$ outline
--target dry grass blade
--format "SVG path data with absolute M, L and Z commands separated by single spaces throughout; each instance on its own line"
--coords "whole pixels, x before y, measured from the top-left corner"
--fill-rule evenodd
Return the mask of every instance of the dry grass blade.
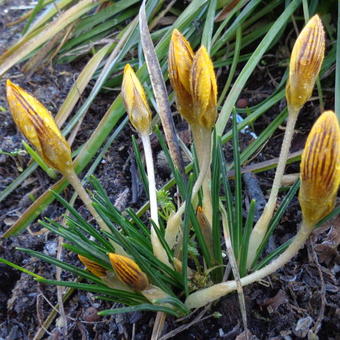
M 51 40 L 46 43 L 33 57 L 26 62 L 22 69 L 23 72 L 25 73 L 29 72 L 31 74 L 38 68 L 43 66 L 46 62 L 47 57 L 49 54 L 55 47 L 65 34 L 65 30 L 62 30 L 53 36 Z
M 171 111 L 165 84 L 159 62 L 154 48 L 149 30 L 147 24 L 147 19 L 145 9 L 145 2 L 144 0 L 139 13 L 139 21 L 141 40 L 146 63 L 157 104 L 159 116 L 160 116 L 166 140 L 169 147 L 170 153 L 174 163 L 183 175 L 185 173 L 182 157 L 180 153 L 178 138 L 175 131 L 174 123 L 172 118 Z
M 37 48 L 54 37 L 58 33 L 70 24 L 71 24 L 78 18 L 96 6 L 98 5 L 91 0 L 83 0 L 78 3 L 72 7 L 62 14 L 60 16 L 52 25 L 48 25 L 46 29 L 40 31 L 37 35 L 32 37 L 28 40 L 24 39 L 18 43 L 0 57 L 0 77 L 9 69 L 18 62 L 27 56 Z
M 55 117 L 55 119 L 59 127 L 63 125 L 72 111 L 75 105 L 88 84 L 99 65 L 111 47 L 113 43 L 109 43 L 98 51 L 88 62 L 79 75 L 76 81 L 69 92 L 66 98 Z

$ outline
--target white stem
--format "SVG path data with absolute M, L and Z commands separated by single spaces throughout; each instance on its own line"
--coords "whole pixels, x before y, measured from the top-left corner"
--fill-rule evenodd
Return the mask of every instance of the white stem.
M 150 211 L 151 219 L 157 227 L 159 227 L 158 212 L 157 195 L 155 177 L 154 165 L 151 146 L 150 138 L 148 134 L 140 134 L 143 145 L 146 163 L 149 187 L 149 193 Z M 166 264 L 170 266 L 167 254 L 162 245 L 152 224 L 151 227 L 151 242 L 153 247 L 153 251 L 156 257 L 161 261 Z
M 198 125 L 191 125 L 193 139 L 198 160 L 199 166 L 201 169 L 204 165 L 205 154 L 207 150 L 205 145 L 208 139 L 212 140 L 211 139 L 211 133 L 210 129 L 206 129 Z M 207 219 L 210 229 L 212 226 L 212 204 L 210 183 L 211 181 L 211 170 L 209 166 L 204 178 L 202 184 L 202 190 L 203 194 L 202 205 L 204 214 Z M 209 164 L 210 166 L 210 158 L 209 160 Z M 211 149 L 210 152 L 211 155 Z
M 156 225 L 159 226 L 158 213 L 157 195 L 155 179 L 155 175 L 153 159 L 150 139 L 148 134 L 141 134 L 141 138 L 143 145 L 145 157 L 147 172 L 149 186 L 149 190 L 150 210 L 151 218 Z
M 243 287 L 247 285 L 260 280 L 273 273 L 291 260 L 303 246 L 313 229 L 312 227 L 305 224 L 302 224 L 301 228 L 288 248 L 276 259 L 261 269 L 240 279 L 240 281 Z M 237 289 L 237 281 L 227 281 L 196 292 L 188 296 L 188 297 L 185 303 L 188 308 L 198 308 L 216 300 L 221 297 L 230 293 Z
M 202 164 L 199 175 L 193 187 L 192 191 L 191 202 L 194 201 L 202 185 L 204 179 L 210 166 L 211 150 L 211 137 L 209 133 L 209 138 L 207 138 L 204 145 L 202 145 L 202 149 L 204 146 L 204 150 L 201 150 L 203 155 Z M 171 249 L 175 245 L 177 236 L 179 232 L 181 223 L 182 216 L 185 210 L 186 201 L 182 203 L 182 204 L 175 214 L 171 216 L 168 220 L 166 229 L 165 234 L 165 238 Z
M 278 163 L 271 191 L 270 196 L 267 203 L 261 216 L 255 225 L 250 236 L 249 243 L 247 262 L 247 268 L 250 268 L 256 256 L 256 252 L 262 241 L 265 235 L 268 228 L 269 223 L 273 215 L 276 205 L 278 193 L 281 185 L 282 178 L 284 173 L 289 151 L 292 139 L 294 133 L 294 129 L 298 114 L 298 112 L 289 108 L 288 109 L 289 113 L 284 137 L 282 144 Z

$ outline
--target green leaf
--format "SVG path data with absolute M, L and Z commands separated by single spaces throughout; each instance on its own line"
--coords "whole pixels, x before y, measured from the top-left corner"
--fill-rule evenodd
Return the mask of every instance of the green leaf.
M 216 6 L 217 0 L 211 0 L 209 3 L 208 11 L 206 16 L 205 18 L 205 22 L 202 35 L 201 44 L 205 46 L 209 54 L 210 54 L 212 36 L 213 32 L 216 9 Z
M 104 316 L 113 315 L 117 314 L 134 312 L 139 311 L 162 312 L 178 317 L 181 315 L 172 309 L 168 307 L 149 304 L 140 304 L 140 305 L 129 307 L 117 308 L 113 309 L 105 310 L 98 312 L 99 315 Z
M 0 257 L 0 263 L 3 263 L 9 266 L 22 272 L 32 276 L 38 279 L 43 279 L 43 277 L 32 272 L 24 268 L 9 261 L 5 259 Z
M 218 148 L 221 142 L 221 139 L 217 137 L 214 130 L 213 137 L 212 168 L 211 188 L 212 204 L 212 232 L 213 250 L 212 248 L 213 256 L 213 261 L 212 265 L 217 267 L 212 274 L 213 278 L 215 282 L 220 282 L 223 277 L 223 269 L 221 265 L 223 264 L 222 252 L 221 237 L 221 223 L 219 215 L 219 202 L 221 171 L 221 166 Z
M 102 284 L 102 281 L 97 277 L 92 274 L 73 265 L 64 262 L 52 257 L 39 252 L 24 248 L 17 247 L 16 249 L 20 251 L 24 252 L 30 255 L 30 256 L 38 258 L 46 262 L 57 266 L 67 271 L 89 280 L 97 283 Z
M 300 0 L 293 0 L 286 8 L 279 18 L 276 21 L 251 56 L 239 75 L 232 88 L 228 96 L 225 101 L 216 124 L 216 129 L 217 135 L 222 135 L 231 112 L 242 90 L 254 69 L 270 45 L 272 41 L 275 37 L 280 31 L 292 14 L 296 9 L 300 3 Z

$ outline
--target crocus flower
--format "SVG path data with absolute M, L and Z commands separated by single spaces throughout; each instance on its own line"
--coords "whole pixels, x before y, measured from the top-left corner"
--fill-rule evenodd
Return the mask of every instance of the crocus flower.
M 103 267 L 94 261 L 87 258 L 87 257 L 80 255 L 78 255 L 79 260 L 83 263 L 86 268 L 87 269 L 96 276 L 102 278 L 102 277 L 106 277 L 107 273 L 107 270 Z
M 195 117 L 193 113 L 193 105 L 190 86 L 190 76 L 194 55 L 194 53 L 189 43 L 179 31 L 175 29 L 172 34 L 172 35 L 169 47 L 169 77 L 171 85 L 174 90 L 175 94 L 177 108 L 180 114 L 191 124 L 195 122 Z
M 194 57 L 190 78 L 191 92 L 193 99 L 193 103 L 195 118 L 198 124 L 206 129 L 210 129 L 214 126 L 217 116 L 217 112 L 216 108 L 217 104 L 217 89 L 216 78 L 212 62 L 205 47 L 203 45 L 196 53 Z
M 307 139 L 305 147 L 302 156 L 300 168 L 300 173 L 301 183 L 299 195 L 299 200 L 301 207 L 304 221 L 309 225 L 313 226 L 334 209 L 336 195 L 339 187 L 340 179 L 340 133 L 339 124 L 336 115 L 331 111 L 325 111 L 318 119 L 315 123 Z
M 125 256 L 120 255 L 113 253 L 109 253 L 109 258 L 112 266 L 119 279 L 120 280 L 127 285 L 137 291 L 143 291 L 149 286 L 149 282 L 147 277 L 145 273 L 141 271 L 140 267 L 131 259 Z
M 70 171 L 73 167 L 70 147 L 68 143 L 62 135 L 51 113 L 35 98 L 20 87 L 7 79 L 6 90 L 7 88 L 7 98 L 13 118 L 18 128 L 33 145 L 42 158 L 50 167 L 54 168 L 63 173 Z
M 143 88 L 140 82 L 132 68 L 128 63 L 124 69 L 124 74 L 121 93 L 126 107 L 130 122 L 139 133 L 144 134 L 150 132 L 152 115 L 151 111 L 149 107 L 145 93 Z
M 318 15 L 314 15 L 309 21 L 298 36 L 293 48 L 290 61 L 289 73 L 289 77 L 286 88 L 286 96 L 288 105 L 296 111 L 299 111 L 305 103 L 311 96 L 315 82 L 320 70 L 324 58 L 325 44 L 325 36 L 322 23 Z

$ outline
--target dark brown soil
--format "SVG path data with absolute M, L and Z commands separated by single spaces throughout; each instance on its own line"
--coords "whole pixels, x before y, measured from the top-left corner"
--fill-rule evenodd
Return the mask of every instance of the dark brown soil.
M 311 338 L 316 332 L 320 339 L 340 339 L 339 270 L 340 260 L 337 250 L 340 240 L 339 217 L 316 231 L 305 248 L 287 265 L 262 283 L 254 284 L 245 288 L 249 330 L 254 335 L 253 339 L 284 339 Z M 49 339 L 150 339 L 155 313 L 136 313 L 100 318 L 95 312 L 108 308 L 112 308 L 112 304 L 93 299 L 94 293 L 75 292 L 64 305 L 68 326 L 66 335 L 61 332 L 61 318 L 57 318 L 42 338 Z M 0 340 L 32 339 L 57 301 L 55 287 L 37 284 L 31 277 L 0 264 Z M 173 331 L 172 335 L 177 339 L 245 339 L 236 293 L 232 294 L 205 308 L 194 312 L 187 318 L 178 321 L 169 316 L 166 320 L 163 334 Z M 112 201 L 122 209 L 127 206 L 138 207 L 145 195 L 131 185 L 133 160 L 130 137 L 133 132 L 128 126 L 107 153 L 95 173 L 107 191 Z M 39 70 L 29 77 L 21 72 L 20 68 L 15 67 L 5 76 L 14 80 L 37 97 L 53 112 L 57 111 L 77 75 L 81 69 L 80 65 L 55 65 Z M 14 247 L 24 247 L 55 255 L 58 245 L 58 237 L 47 232 L 33 234 L 41 228 L 35 222 L 30 230 L 9 239 L 0 239 L 0 256 L 47 278 L 54 279 L 56 274 L 54 267 L 16 251 Z M 31 203 L 33 197 L 37 197 L 53 183 L 39 168 L 23 185 L 8 196 L 0 205 L 0 234 L 9 228 Z M 242 94 L 243 102 L 254 105 L 275 90 L 274 80 L 279 81 L 284 71 L 276 62 L 281 58 L 277 53 L 275 58 L 267 58 L 267 66 L 271 73 L 257 69 L 247 87 Z M 17 131 L 8 111 L 5 97 L 4 78 L 0 82 L 0 114 L 0 149 L 10 152 L 21 148 L 22 137 Z M 23 0 L 16 0 L 0 5 L 0 53 L 18 38 L 22 25 L 7 27 L 6 23 L 13 21 L 21 15 L 23 11 L 12 9 L 16 6 L 28 4 Z M 294 199 L 269 244 L 269 249 L 274 249 L 295 234 L 300 218 L 299 203 Z M 29 157 L 0 155 L 0 192 L 28 165 Z M 76 145 L 86 140 L 102 116 L 111 100 L 107 94 L 97 98 L 96 105 L 89 110 L 77 136 Z M 311 101 L 300 115 L 291 151 L 301 150 L 312 123 L 319 114 L 319 108 Z M 284 131 L 279 129 L 253 161 L 254 163 L 277 157 Z M 258 135 L 285 105 L 281 103 L 264 114 L 255 124 L 255 131 Z M 264 194 L 270 189 L 274 171 L 268 171 L 257 176 Z M 42 214 L 58 220 L 64 210 L 55 202 Z M 159 165 L 157 178 L 159 187 L 168 179 L 167 170 Z M 242 148 L 246 147 L 253 139 L 248 133 L 240 134 Z M 77 263 L 74 255 L 65 250 L 62 259 L 71 263 Z M 326 97 L 326 108 L 334 108 L 333 98 Z M 287 167 L 287 172 L 298 172 L 298 164 Z M 81 203 L 77 201 L 76 206 L 83 214 L 87 214 Z M 67 198 L 71 198 L 72 190 L 68 189 L 62 194 Z M 231 145 L 226 145 L 226 156 L 230 157 Z M 160 148 L 156 145 L 154 149 L 157 155 Z M 177 122 L 178 127 L 183 128 L 184 124 Z M 64 272 L 63 279 L 70 279 Z

